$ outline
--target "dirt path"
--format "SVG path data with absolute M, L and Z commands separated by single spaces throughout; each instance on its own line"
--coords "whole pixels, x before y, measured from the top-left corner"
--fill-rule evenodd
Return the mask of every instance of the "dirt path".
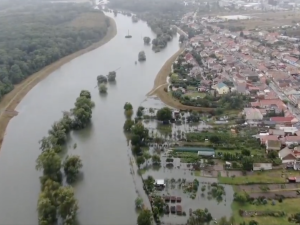
M 173 63 L 176 59 L 184 50 L 184 48 L 180 48 L 170 59 L 169 58 L 158 73 L 156 77 L 154 82 L 154 86 L 151 91 L 147 94 L 147 96 L 151 96 L 155 95 L 160 98 L 162 102 L 171 107 L 182 110 L 193 110 L 203 112 L 208 112 L 214 110 L 210 108 L 208 108 L 196 107 L 183 105 L 176 99 L 171 96 L 170 93 L 164 91 L 164 88 L 168 86 L 167 85 L 166 80 L 171 71 L 171 68 Z
M 0 104 L 0 148 L 1 150 L 2 143 L 5 135 L 5 131 L 10 119 L 13 117 L 5 112 L 5 110 L 9 110 L 14 111 L 14 110 L 18 104 L 27 93 L 40 81 L 46 77 L 51 73 L 66 63 L 76 58 L 105 44 L 111 40 L 117 33 L 117 29 L 115 21 L 111 17 L 110 19 L 111 25 L 105 37 L 98 42 L 93 44 L 85 49 L 79 51 L 65 57 L 45 67 L 41 70 L 37 72 L 30 76 L 19 84 L 14 86 L 15 87 L 11 92 L 4 96 Z

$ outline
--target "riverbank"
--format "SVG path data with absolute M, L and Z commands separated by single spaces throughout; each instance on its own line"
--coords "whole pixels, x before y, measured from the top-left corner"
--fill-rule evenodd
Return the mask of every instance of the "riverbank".
M 151 96 L 155 95 L 160 98 L 161 101 L 167 105 L 174 108 L 181 110 L 192 110 L 204 112 L 208 112 L 213 110 L 214 109 L 208 108 L 196 107 L 184 105 L 182 104 L 176 99 L 172 97 L 170 92 L 167 92 L 163 89 L 168 87 L 167 78 L 169 75 L 172 69 L 172 65 L 173 63 L 176 59 L 185 49 L 186 48 L 182 47 L 169 59 L 168 59 L 158 73 L 156 77 L 154 82 L 154 86 L 151 91 L 147 94 L 147 96 Z
M 15 86 L 11 92 L 4 96 L 0 104 L 0 151 L 1 149 L 2 143 L 4 139 L 5 133 L 6 128 L 10 120 L 13 116 L 10 114 L 5 113 L 5 110 L 14 111 L 18 104 L 29 91 L 40 81 L 45 78 L 54 71 L 65 64 L 81 55 L 100 47 L 110 41 L 114 37 L 116 36 L 117 32 L 117 28 L 114 19 L 109 17 L 110 21 L 110 26 L 104 38 L 88 47 L 65 57 L 45 67 L 41 70 L 33 74 L 19 84 Z

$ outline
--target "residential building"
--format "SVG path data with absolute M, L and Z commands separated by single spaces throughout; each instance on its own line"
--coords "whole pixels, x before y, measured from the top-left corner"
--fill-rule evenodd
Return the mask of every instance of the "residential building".
M 216 86 L 215 84 L 215 88 L 218 94 L 220 95 L 228 93 L 230 90 L 228 86 L 222 82 L 218 83 Z

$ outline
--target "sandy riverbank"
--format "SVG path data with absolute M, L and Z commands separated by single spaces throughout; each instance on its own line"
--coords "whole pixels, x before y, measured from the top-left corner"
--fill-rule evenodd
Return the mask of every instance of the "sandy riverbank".
M 171 107 L 182 110 L 192 110 L 204 112 L 204 111 L 207 112 L 212 110 L 211 108 L 207 108 L 188 106 L 184 105 L 170 95 L 170 93 L 164 91 L 164 88 L 168 86 L 168 85 L 166 80 L 169 75 L 171 71 L 171 68 L 173 63 L 176 59 L 184 50 L 184 48 L 180 48 L 170 59 L 167 60 L 157 75 L 154 82 L 154 86 L 151 91 L 147 94 L 147 96 L 151 96 L 155 95 L 160 98 L 162 102 Z
M 15 87 L 11 92 L 4 96 L 0 104 L 0 148 L 1 150 L 2 143 L 5 135 L 5 131 L 8 124 L 10 120 L 13 116 L 8 114 L 3 111 L 7 110 L 11 110 L 13 111 L 25 95 L 40 81 L 56 70 L 63 65 L 76 58 L 105 44 L 111 40 L 117 33 L 117 28 L 114 19 L 110 18 L 110 26 L 106 35 L 106 36 L 99 41 L 86 48 L 76 52 L 61 59 L 45 67 L 41 70 L 37 72 L 30 76 L 19 84 L 14 86 Z

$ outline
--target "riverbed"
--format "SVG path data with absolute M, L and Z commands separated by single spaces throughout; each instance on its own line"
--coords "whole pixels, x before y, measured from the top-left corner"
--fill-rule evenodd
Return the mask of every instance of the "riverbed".
M 20 113 L 11 120 L 7 128 L 0 156 L 0 175 L 1 179 L 0 192 L 1 207 L 0 212 L 1 224 L 10 225 L 37 224 L 37 218 L 36 205 L 40 187 L 39 179 L 40 173 L 35 170 L 35 161 L 40 152 L 38 142 L 47 132 L 51 125 L 62 116 L 62 112 L 71 109 L 82 88 L 91 91 L 93 100 L 96 106 L 93 111 L 92 125 L 85 130 L 71 133 L 68 154 L 79 154 L 83 160 L 82 178 L 75 186 L 80 208 L 78 215 L 80 224 L 136 224 L 136 213 L 134 207 L 134 201 L 137 195 L 130 171 L 127 142 L 122 130 L 124 121 L 123 104 L 128 101 L 132 103 L 135 109 L 146 99 L 145 95 L 151 90 L 156 75 L 166 60 L 179 50 L 178 36 L 174 37 L 165 49 L 158 53 L 154 53 L 149 46 L 144 46 L 143 37 L 148 36 L 152 39 L 155 35 L 145 22 L 132 23 L 131 18 L 123 15 L 118 15 L 115 19 L 117 25 L 118 33 L 110 42 L 99 48 L 76 58 L 55 71 L 37 85 L 25 96 L 16 109 Z M 108 86 L 108 95 L 100 96 L 96 87 L 96 77 L 101 74 L 105 75 L 120 67 L 117 71 L 117 82 Z M 142 63 L 137 63 L 138 52 L 144 50 L 148 59 Z M 130 40 L 123 37 L 129 32 L 133 36 Z M 77 149 L 72 149 L 73 143 L 77 143 Z

